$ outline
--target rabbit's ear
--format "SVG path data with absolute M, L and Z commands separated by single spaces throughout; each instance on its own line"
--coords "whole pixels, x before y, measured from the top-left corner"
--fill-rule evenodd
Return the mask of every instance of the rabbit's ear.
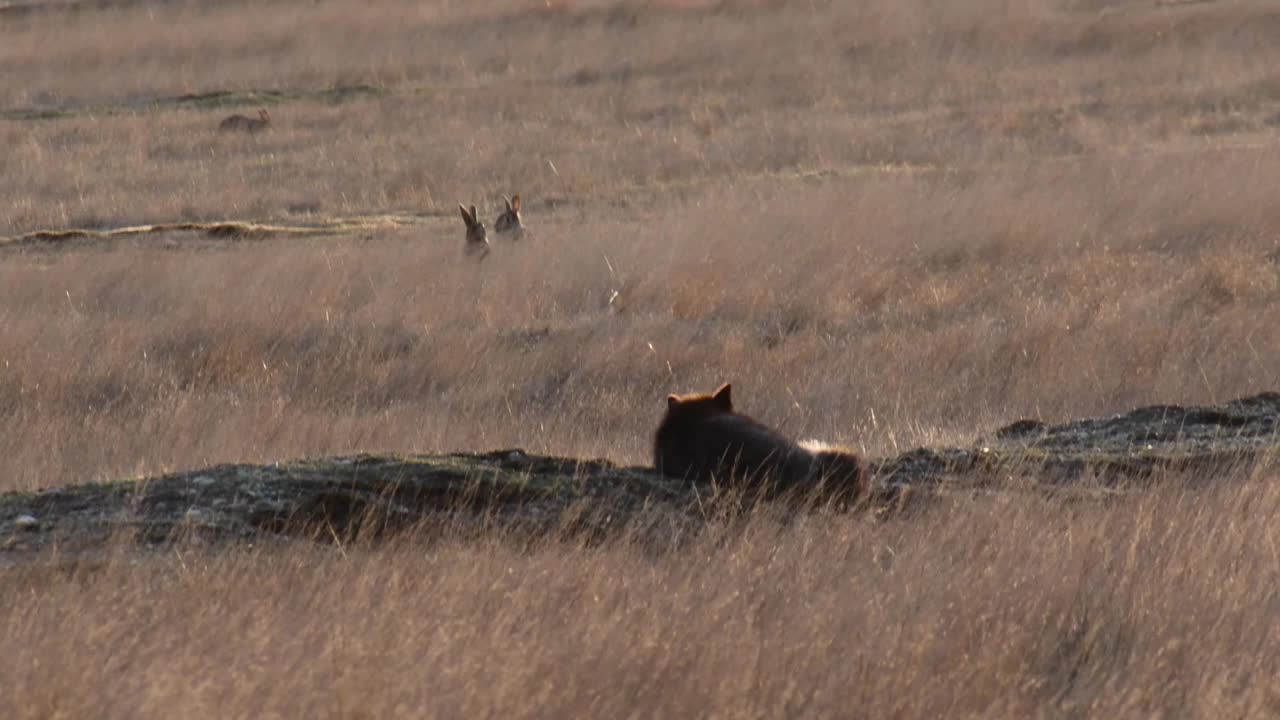
M 515 212 L 519 213 L 520 209 L 520 194 L 514 194 L 508 203 L 508 207 Z
M 474 222 L 466 207 L 459 203 L 459 209 L 465 224 L 469 229 L 473 224 Z
M 472 204 L 470 211 L 472 223 L 478 225 L 479 221 L 477 207 Z
M 511 199 L 504 195 L 502 197 L 508 213 L 513 211 L 512 203 Z

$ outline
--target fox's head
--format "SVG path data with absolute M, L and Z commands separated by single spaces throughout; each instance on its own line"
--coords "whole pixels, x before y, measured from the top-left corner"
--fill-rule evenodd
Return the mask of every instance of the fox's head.
M 687 419 L 699 419 L 733 412 L 730 384 L 725 384 L 713 393 L 707 394 L 669 395 L 667 399 L 667 416 L 677 415 Z

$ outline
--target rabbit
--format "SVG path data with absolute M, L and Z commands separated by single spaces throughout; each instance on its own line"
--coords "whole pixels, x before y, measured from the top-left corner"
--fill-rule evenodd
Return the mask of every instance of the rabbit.
M 265 108 L 260 108 L 258 111 L 259 118 L 253 118 L 238 114 L 230 116 L 221 121 L 219 125 L 219 130 L 228 131 L 234 131 L 243 130 L 251 133 L 259 131 L 267 127 L 270 123 L 270 116 L 268 112 Z
M 466 237 L 465 252 L 470 255 L 477 255 L 482 258 L 488 254 L 490 247 L 487 237 L 485 225 L 478 219 L 477 208 L 473 205 L 469 210 L 459 203 L 459 208 L 466 227 Z
M 506 208 L 498 217 L 495 222 L 494 228 L 497 233 L 510 233 L 511 239 L 517 240 L 523 237 L 525 229 L 521 219 L 520 212 L 521 202 L 519 193 L 509 198 L 503 196 L 504 203 Z

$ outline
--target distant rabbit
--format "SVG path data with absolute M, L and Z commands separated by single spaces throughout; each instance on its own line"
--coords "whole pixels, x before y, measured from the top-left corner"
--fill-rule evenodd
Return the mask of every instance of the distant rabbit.
M 473 205 L 469 210 L 459 203 L 459 208 L 466 227 L 466 235 L 465 252 L 469 255 L 478 255 L 481 259 L 488 254 L 490 247 L 487 237 L 485 225 L 478 219 L 477 208 Z
M 495 231 L 499 233 L 511 233 L 512 239 L 517 240 L 523 236 L 525 229 L 520 216 L 521 203 L 519 194 L 515 194 L 509 199 L 504 195 L 505 210 L 498 217 L 495 222 Z
M 252 133 L 262 130 L 270 124 L 270 117 L 268 111 L 264 108 L 260 108 L 258 111 L 259 118 L 253 118 L 238 114 L 230 116 L 221 121 L 219 125 L 219 130 L 224 131 L 239 131 L 241 130 Z

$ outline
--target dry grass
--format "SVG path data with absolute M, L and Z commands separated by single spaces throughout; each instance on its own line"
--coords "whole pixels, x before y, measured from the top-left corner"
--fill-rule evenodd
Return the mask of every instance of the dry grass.
M 553 539 L 530 547 L 498 537 L 425 546 L 412 542 L 378 549 L 298 547 L 215 554 L 182 550 L 140 557 L 125 551 L 100 560 L 0 569 L 0 675 L 8 679 L 8 717 L 680 717 L 710 715 L 741 717 L 1265 717 L 1280 711 L 1276 585 L 1280 580 L 1275 518 L 1280 502 L 1274 475 L 1244 476 L 1207 491 L 1186 490 L 1179 482 L 1105 506 L 1074 506 L 1032 496 L 959 500 L 926 516 L 885 523 L 850 517 L 808 516 L 786 525 L 760 512 L 743 527 L 722 527 L 676 552 L 654 553 L 625 540 L 590 549 Z
M 1116 412 L 1144 402 L 1212 402 L 1280 386 L 1280 235 L 1276 5 L 1266 2 L 818 2 L 494 3 L 147 3 L 0 17 L 0 99 L 0 232 L 224 219 L 287 224 L 398 212 L 413 224 L 311 240 L 224 241 L 175 235 L 0 253 L 0 490 L 35 488 L 204 465 L 367 450 L 523 448 L 643 463 L 665 394 L 733 381 L 741 407 L 796 436 L 816 436 L 881 455 L 921 444 L 963 443 L 1007 420 Z M 676 554 L 627 540 L 592 550 L 553 540 L 529 549 L 501 536 L 332 550 L 305 546 L 2 567 L 0 665 L 10 717 L 91 716 L 689 715 L 770 716 L 1260 716 L 1276 713 L 1274 472 L 1196 491 L 1181 483 L 1098 507 L 1022 495 L 966 501 L 893 522 L 816 516 L 783 526 L 762 511 L 746 531 L 715 531 Z M 501 193 L 523 192 L 531 239 L 469 263 L 454 202 L 476 202 L 491 222 Z M 219 118 L 270 103 L 274 127 L 253 136 L 216 133 Z M 239 105 L 215 108 L 170 98 L 226 90 Z M 30 120 L 29 109 L 66 111 L 59 119 Z
M 1056 421 L 1072 415 L 1118 411 L 1139 403 L 1219 401 L 1278 385 L 1280 265 L 1273 245 L 1280 214 L 1266 197 L 1280 178 L 1244 154 L 1198 174 L 1180 158 L 987 174 L 978 178 L 935 176 L 868 177 L 803 189 L 741 183 L 735 192 L 690 202 L 653 223 L 531 216 L 535 237 L 517 248 L 504 243 L 481 265 L 461 258 L 461 221 L 378 234 L 367 240 L 248 242 L 192 249 L 154 247 L 151 240 L 82 252 L 9 254 L 0 269 L 0 409 L 0 483 L 24 488 L 237 461 L 366 450 L 487 449 L 506 446 L 643 463 L 665 394 L 734 381 L 744 408 L 800 436 L 817 436 L 883 454 L 921 443 L 971 442 L 976 431 L 1028 415 Z
M 415 2 L 166 3 L 71 15 L 35 15 L 0 26 L 0 65 L 23 79 L 0 88 L 0 109 L 70 109 L 71 116 L 54 121 L 0 120 L 1 167 L 0 232 L 232 217 L 257 219 L 398 209 L 452 210 L 456 198 L 488 198 L 520 188 L 538 209 L 551 198 L 605 212 L 636 187 L 667 195 L 690 183 L 717 187 L 744 175 L 811 170 L 845 172 L 888 164 L 970 169 L 992 163 L 1023 165 L 1053 158 L 1155 151 L 1209 155 L 1224 144 L 1269 149 L 1280 112 L 1280 46 L 1270 41 L 1280 13 L 1271 2 L 1235 2 L 1160 9 L 1145 2 L 1115 3 L 1115 13 L 1064 1 L 935 3 L 811 3 L 805 8 L 752 2 L 554 3 L 553 7 L 499 2 L 426 8 Z M 273 103 L 274 131 L 250 138 L 220 135 L 213 128 L 232 109 L 158 103 L 155 99 L 219 91 L 249 93 L 244 108 Z M 280 98 L 254 99 L 254 91 L 280 91 Z

